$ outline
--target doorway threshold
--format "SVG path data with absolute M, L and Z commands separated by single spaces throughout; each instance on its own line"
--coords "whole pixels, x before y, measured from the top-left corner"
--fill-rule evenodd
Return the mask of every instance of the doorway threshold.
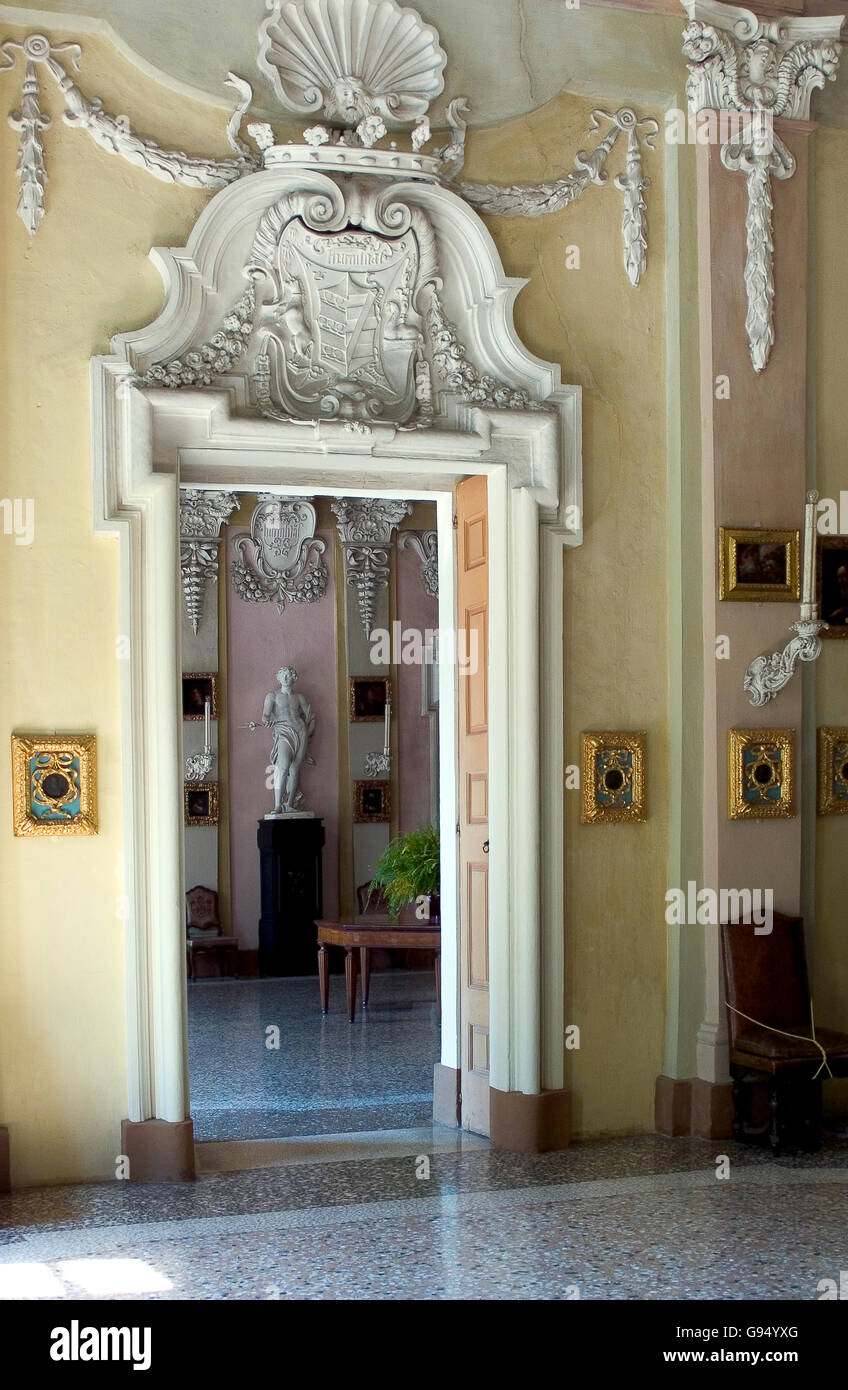
M 415 1157 L 422 1154 L 458 1152 L 491 1147 L 488 1139 L 470 1132 L 439 1125 L 415 1127 L 415 1128 L 298 1136 L 281 1139 L 201 1141 L 194 1144 L 198 1177 L 275 1166 L 324 1163 L 393 1157 Z

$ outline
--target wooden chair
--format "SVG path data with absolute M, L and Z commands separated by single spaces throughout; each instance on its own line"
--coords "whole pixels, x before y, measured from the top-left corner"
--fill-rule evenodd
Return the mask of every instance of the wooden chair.
M 190 980 L 196 980 L 196 963 L 198 954 L 212 955 L 216 958 L 219 974 L 223 978 L 225 962 L 230 975 L 237 976 L 238 952 L 238 941 L 236 937 L 223 935 L 219 916 L 218 893 L 201 885 L 197 885 L 186 893 L 186 949 L 187 973 Z
M 739 1141 L 769 1142 L 774 1156 L 783 1148 L 813 1150 L 821 1145 L 821 1079 L 848 1075 L 848 1035 L 814 1025 L 805 952 L 802 918 L 774 913 L 771 934 L 756 935 L 752 924 L 723 924 L 721 928 L 734 1110 L 733 1133 Z M 769 1104 L 757 1122 L 756 1099 L 765 1091 Z

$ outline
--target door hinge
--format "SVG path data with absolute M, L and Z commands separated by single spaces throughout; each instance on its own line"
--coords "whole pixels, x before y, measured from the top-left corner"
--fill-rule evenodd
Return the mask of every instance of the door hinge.
M 452 521 L 452 525 L 454 530 L 458 530 L 458 514 L 454 513 Z
M 460 834 L 460 824 L 458 821 L 456 824 L 456 835 L 459 836 Z

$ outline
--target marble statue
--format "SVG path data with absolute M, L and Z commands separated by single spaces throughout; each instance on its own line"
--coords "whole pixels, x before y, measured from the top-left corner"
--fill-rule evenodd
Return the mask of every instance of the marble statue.
M 304 763 L 315 763 L 308 753 L 309 742 L 315 730 L 315 716 L 307 699 L 292 689 L 299 677 L 294 667 L 282 667 L 275 676 L 281 688 L 277 691 L 271 691 L 266 695 L 261 724 L 273 729 L 274 738 L 271 756 L 273 767 L 274 809 L 266 818 L 314 814 L 300 810 L 303 795 L 298 786 L 301 769 Z

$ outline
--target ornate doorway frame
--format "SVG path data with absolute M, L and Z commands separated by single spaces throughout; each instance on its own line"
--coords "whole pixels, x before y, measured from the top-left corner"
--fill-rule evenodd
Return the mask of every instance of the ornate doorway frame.
M 126 921 L 128 1115 L 137 1130 L 152 1122 L 181 1128 L 186 1153 L 190 1147 L 183 934 L 181 731 L 178 702 L 179 601 L 178 486 L 415 496 L 450 493 L 460 478 L 483 473 L 488 479 L 491 554 L 495 557 L 490 592 L 491 865 L 489 939 L 491 1035 L 492 1138 L 508 1147 L 551 1147 L 568 1130 L 563 1078 L 563 740 L 562 551 L 581 541 L 580 389 L 560 384 L 559 370 L 526 351 L 514 331 L 511 305 L 524 282 L 505 277 L 492 239 L 478 216 L 448 189 L 424 178 L 391 184 L 392 205 L 426 218 L 439 251 L 438 284 L 452 322 L 440 329 L 461 356 L 472 341 L 477 362 L 471 399 L 449 375 L 426 429 L 375 420 L 266 418 L 251 405 L 250 365 L 223 366 L 206 385 L 160 386 L 150 366 L 183 358 L 220 323 L 241 291 L 254 230 L 269 209 L 303 205 L 305 187 L 318 199 L 311 207 L 335 207 L 350 185 L 316 171 L 272 166 L 221 191 L 200 215 L 185 249 L 151 251 L 166 283 L 166 307 L 150 327 L 114 338 L 110 355 L 91 359 L 95 530 L 119 538 L 121 580 L 120 624 Z M 457 1075 L 457 1032 L 445 1008 L 441 1067 Z M 512 406 L 496 405 L 485 382 L 503 383 Z M 440 555 L 440 572 L 453 574 L 455 555 Z

